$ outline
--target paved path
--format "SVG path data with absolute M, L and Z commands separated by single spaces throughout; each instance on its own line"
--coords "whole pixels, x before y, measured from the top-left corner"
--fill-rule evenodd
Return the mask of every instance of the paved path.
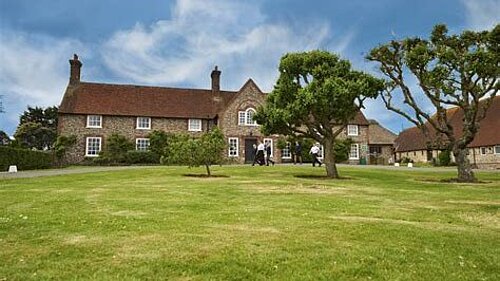
M 87 167 L 76 167 L 57 169 L 38 170 L 20 171 L 16 173 L 0 172 L 0 179 L 15 178 L 30 178 L 35 177 L 50 176 L 70 174 L 75 174 L 90 173 L 110 171 L 135 169 L 154 168 L 163 167 L 161 166 L 108 166 L 104 167 L 96 166 L 89 166 Z
M 19 178 L 29 178 L 46 176 L 50 176 L 70 174 L 75 174 L 90 173 L 110 171 L 120 170 L 141 169 L 161 168 L 165 166 L 108 166 L 104 167 L 96 166 L 88 166 L 84 167 L 75 167 L 59 169 L 36 170 L 24 171 L 20 171 L 16 173 L 0 172 L 0 179 Z M 457 167 L 415 167 L 411 168 L 405 167 L 383 166 L 367 165 L 357 165 L 337 164 L 338 167 L 342 168 L 347 167 L 351 168 L 368 169 L 398 170 L 409 171 L 425 171 L 448 172 L 455 172 Z M 474 170 L 476 171 L 496 173 L 500 174 L 500 170 L 485 169 L 481 170 Z M 294 164 L 278 164 L 279 166 L 284 165 L 290 166 Z M 310 167 L 310 164 L 303 164 L 304 167 Z M 251 165 L 245 165 L 249 167 Z

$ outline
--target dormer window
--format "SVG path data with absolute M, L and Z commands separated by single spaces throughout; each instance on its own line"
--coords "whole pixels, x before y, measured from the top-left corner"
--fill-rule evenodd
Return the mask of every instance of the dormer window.
M 239 111 L 238 116 L 238 125 L 251 126 L 256 126 L 258 125 L 256 121 L 253 120 L 253 116 L 254 116 L 256 112 L 255 109 L 251 108 L 246 109 L 248 110 L 243 111 Z
M 137 117 L 136 126 L 137 129 L 151 129 L 151 118 L 149 117 Z
M 87 128 L 102 128 L 102 115 L 87 115 Z

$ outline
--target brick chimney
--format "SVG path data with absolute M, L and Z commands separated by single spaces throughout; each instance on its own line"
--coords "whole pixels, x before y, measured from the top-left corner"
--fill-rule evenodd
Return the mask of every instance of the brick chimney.
M 79 60 L 77 54 L 73 54 L 73 59 L 69 60 L 70 66 L 70 81 L 69 79 L 70 84 L 76 84 L 80 82 L 80 75 L 82 63 Z
M 220 91 L 220 79 L 221 71 L 219 71 L 217 66 L 216 65 L 214 69 L 211 73 L 212 85 L 212 92 L 217 93 Z

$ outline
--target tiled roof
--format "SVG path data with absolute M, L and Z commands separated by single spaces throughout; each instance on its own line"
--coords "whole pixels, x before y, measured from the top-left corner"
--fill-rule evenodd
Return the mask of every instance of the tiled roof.
M 220 91 L 220 97 L 218 100 L 211 90 L 195 89 L 186 89 L 159 87 L 128 85 L 81 82 L 73 86 L 69 86 L 60 105 L 59 113 L 112 115 L 127 116 L 167 117 L 186 118 L 213 118 L 217 113 L 217 107 L 226 105 L 234 96 L 238 92 L 224 91 Z
M 91 114 L 125 116 L 135 116 L 181 118 L 204 118 L 209 119 L 213 118 L 235 97 L 238 92 L 232 91 L 219 91 L 220 95 L 217 97 L 211 90 L 199 89 L 188 89 L 161 87 L 82 82 L 81 82 L 68 87 L 59 108 L 59 113 L 74 114 Z M 350 124 L 365 125 L 370 124 L 360 110 Z M 241 89 L 252 83 L 258 88 L 250 78 Z
M 500 144 L 500 96 L 496 96 L 493 101 L 487 112 L 486 117 L 480 121 L 480 127 L 473 141 L 467 147 L 471 147 L 490 146 Z M 434 143 L 437 137 L 430 125 L 426 124 L 429 129 L 429 136 L 427 137 L 423 134 L 421 130 L 416 127 L 409 128 L 401 132 L 395 141 L 395 151 L 399 152 L 421 150 L 426 150 L 429 144 Z M 463 110 L 456 108 L 450 108 L 447 113 L 449 117 L 456 136 L 460 136 L 463 128 Z
M 392 132 L 381 125 L 376 121 L 374 120 L 369 120 L 369 127 L 368 132 L 369 136 L 368 139 L 369 144 L 390 144 L 392 145 L 397 137 L 397 135 Z

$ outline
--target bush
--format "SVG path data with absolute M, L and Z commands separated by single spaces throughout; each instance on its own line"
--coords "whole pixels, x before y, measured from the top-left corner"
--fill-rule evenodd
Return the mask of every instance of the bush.
M 438 165 L 441 166 L 449 166 L 451 162 L 450 150 L 444 150 L 438 154 Z
M 16 165 L 19 170 L 25 170 L 40 169 L 51 168 L 53 161 L 53 155 L 51 152 L 37 151 L 0 146 L 0 169 L 3 171 L 7 171 L 10 165 Z
M 107 140 L 106 146 L 104 148 L 100 153 L 98 157 L 94 160 L 97 164 L 104 164 L 108 163 L 111 164 L 126 163 L 126 156 L 127 152 L 134 149 L 134 144 L 130 141 L 124 136 L 119 134 L 113 133 Z
M 131 150 L 126 153 L 125 158 L 126 163 L 131 164 L 158 164 L 160 160 L 160 159 L 159 155 L 151 151 L 141 151 Z

